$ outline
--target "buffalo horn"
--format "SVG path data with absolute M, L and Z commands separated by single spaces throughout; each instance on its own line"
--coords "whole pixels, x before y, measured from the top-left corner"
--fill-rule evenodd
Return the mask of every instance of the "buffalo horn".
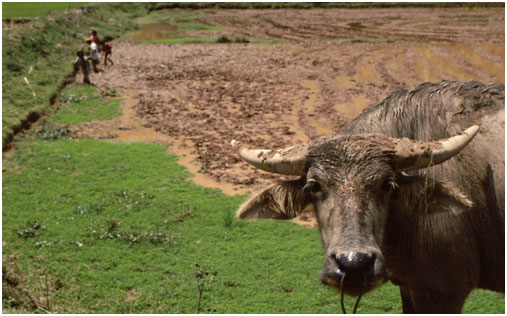
M 250 149 L 241 145 L 239 141 L 232 140 L 231 144 L 242 159 L 259 169 L 274 173 L 286 175 L 303 175 L 306 162 L 306 155 L 309 147 L 305 144 L 289 147 L 285 149 L 274 150 L 258 149 Z
M 395 143 L 395 157 L 394 162 L 395 168 L 398 172 L 403 171 L 416 170 L 439 164 L 451 158 L 467 146 L 479 130 L 479 126 L 474 125 L 458 135 L 436 141 L 428 142 L 410 140 L 406 138 L 398 139 L 392 139 Z

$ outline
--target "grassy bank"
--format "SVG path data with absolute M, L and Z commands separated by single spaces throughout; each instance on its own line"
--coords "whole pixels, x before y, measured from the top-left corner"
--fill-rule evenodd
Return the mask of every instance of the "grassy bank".
M 96 28 L 101 36 L 109 35 L 114 38 L 118 38 L 127 31 L 136 29 L 137 25 L 132 18 L 148 14 L 143 4 L 128 4 L 104 4 L 88 5 L 84 7 L 47 16 L 41 16 L 20 27 L 3 30 L 2 97 L 2 143 L 4 148 L 16 131 L 25 128 L 46 112 L 53 96 L 63 85 L 64 76 L 72 72 L 72 63 L 75 59 L 75 52 L 85 46 L 84 39 L 88 35 L 90 28 Z
M 34 18 L 42 16 L 48 14 L 61 11 L 69 10 L 78 7 L 82 6 L 87 3 L 79 2 L 13 2 L 2 2 L 2 19 L 25 18 Z

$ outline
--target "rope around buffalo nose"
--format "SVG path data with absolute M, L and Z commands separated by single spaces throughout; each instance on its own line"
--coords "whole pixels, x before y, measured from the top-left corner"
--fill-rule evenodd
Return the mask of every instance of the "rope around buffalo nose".
M 344 273 L 341 279 L 340 290 L 340 301 L 342 312 L 343 314 L 347 314 L 344 303 L 344 288 L 343 284 L 345 277 L 345 273 Z M 363 294 L 359 295 L 354 306 L 353 313 L 354 314 L 356 314 L 359 303 L 362 296 L 362 295 Z

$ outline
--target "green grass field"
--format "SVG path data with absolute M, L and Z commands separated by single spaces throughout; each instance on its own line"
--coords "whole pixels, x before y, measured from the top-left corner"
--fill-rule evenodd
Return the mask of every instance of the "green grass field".
M 224 313 L 338 313 L 338 295 L 318 283 L 322 252 L 317 230 L 303 228 L 289 222 L 273 221 L 241 222 L 231 216 L 244 197 L 229 198 L 214 190 L 201 188 L 187 181 L 189 175 L 176 162 L 177 158 L 167 154 L 162 146 L 134 143 L 112 143 L 87 140 L 60 140 L 56 141 L 36 140 L 17 152 L 8 169 L 3 178 L 3 257 L 20 257 L 14 261 L 25 278 L 28 289 L 46 300 L 44 276 L 49 275 L 49 310 L 61 313 L 196 313 L 198 292 L 194 264 L 198 263 L 206 272 L 217 272 L 213 282 L 206 285 L 202 306 L 204 311 Z M 384 286 L 381 290 L 365 297 L 360 310 L 399 311 L 399 300 L 385 300 L 398 292 L 391 286 Z
M 56 12 L 67 10 L 81 6 L 87 3 L 81 2 L 2 2 L 2 19 L 17 18 L 32 18 L 39 17 L 45 15 L 49 11 L 53 13 Z
M 93 121 L 96 120 L 110 120 L 120 115 L 121 113 L 119 106 L 121 98 L 117 97 L 113 97 L 105 99 L 100 97 L 98 91 L 94 86 L 88 85 L 74 84 L 60 94 L 60 99 L 61 109 L 49 118 L 49 122 L 57 124 L 73 124 Z M 114 91 L 114 90 L 110 92 L 114 95 L 118 92 Z

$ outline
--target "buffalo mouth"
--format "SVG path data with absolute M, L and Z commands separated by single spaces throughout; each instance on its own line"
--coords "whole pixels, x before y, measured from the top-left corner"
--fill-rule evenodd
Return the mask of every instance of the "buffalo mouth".
M 321 282 L 326 285 L 333 287 L 339 291 L 351 296 L 357 297 L 366 293 L 374 289 L 388 280 L 387 274 L 375 275 L 364 273 L 351 273 L 347 274 L 340 271 L 340 270 L 330 272 L 325 270 L 321 275 Z

